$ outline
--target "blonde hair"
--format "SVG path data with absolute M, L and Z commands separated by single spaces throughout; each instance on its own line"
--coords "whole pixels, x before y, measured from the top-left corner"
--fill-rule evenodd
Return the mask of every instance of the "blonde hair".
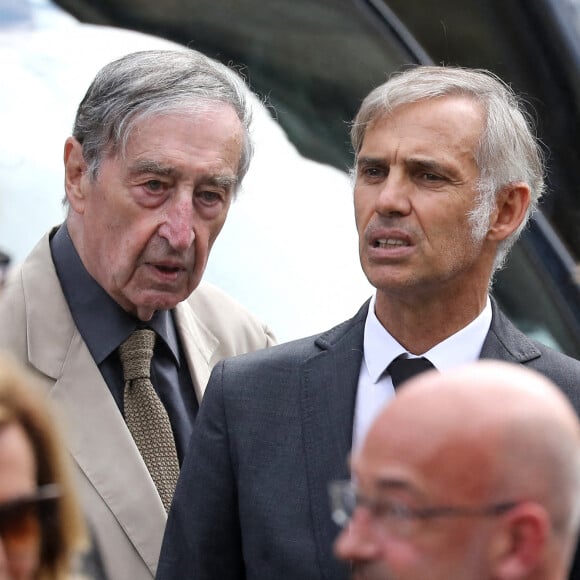
M 50 530 L 43 529 L 39 571 L 36 577 L 40 580 L 63 580 L 70 577 L 73 556 L 86 545 L 86 533 L 75 491 L 68 456 L 61 436 L 56 425 L 56 419 L 44 393 L 35 385 L 32 377 L 12 360 L 0 355 L 0 429 L 16 424 L 22 427 L 33 448 L 37 472 L 37 485 L 57 484 L 61 495 L 56 501 L 54 521 L 50 526 Z

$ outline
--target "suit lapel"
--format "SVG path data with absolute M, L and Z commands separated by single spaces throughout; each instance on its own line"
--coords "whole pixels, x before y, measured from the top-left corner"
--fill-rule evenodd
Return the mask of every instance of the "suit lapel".
M 81 470 L 115 516 L 143 559 L 154 573 L 166 517 L 160 498 L 114 400 L 83 340 L 75 327 L 52 262 L 47 235 L 33 251 L 23 266 L 22 273 L 24 292 L 27 301 L 28 351 L 30 363 L 55 383 L 50 390 L 50 395 L 64 412 L 68 430 L 67 446 Z
M 166 518 L 165 512 L 152 480 L 112 396 L 79 333 L 75 332 L 61 375 L 49 394 L 64 411 L 71 431 L 71 436 L 68 441 L 69 450 L 82 471 L 115 516 L 135 547 L 154 574 Z
M 22 266 L 22 278 L 23 290 L 26 303 L 28 360 L 42 373 L 54 380 L 60 377 L 74 331 L 74 324 L 53 265 L 49 244 L 48 233 L 36 246 Z
M 334 329 L 316 341 L 321 351 L 305 363 L 302 374 L 301 405 L 304 445 L 314 535 L 318 548 L 320 566 L 323 577 L 332 580 L 343 577 L 345 572 L 332 553 L 332 545 L 338 529 L 331 519 L 327 483 L 334 479 L 349 478 L 347 459 L 351 447 L 355 397 L 362 356 L 363 327 L 368 306 L 364 305 L 354 319 Z
M 175 309 L 175 322 L 178 334 L 179 334 L 198 401 L 202 399 L 211 371 L 212 357 L 218 346 L 218 340 L 213 334 L 196 316 L 192 308 L 186 301 L 177 305 Z

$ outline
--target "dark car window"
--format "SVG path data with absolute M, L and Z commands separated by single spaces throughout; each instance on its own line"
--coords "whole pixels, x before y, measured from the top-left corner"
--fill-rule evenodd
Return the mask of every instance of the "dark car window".
M 384 30 L 350 0 L 268 0 L 219 0 L 175 0 L 168 2 L 98 0 L 88 3 L 65 0 L 58 2 L 78 17 L 105 24 L 121 25 L 160 35 L 189 46 L 241 69 L 254 90 L 270 104 L 272 112 L 301 152 L 308 157 L 345 169 L 351 161 L 347 124 L 354 116 L 362 98 L 373 87 L 383 82 L 388 74 L 411 59 L 408 50 L 395 39 L 385 36 Z

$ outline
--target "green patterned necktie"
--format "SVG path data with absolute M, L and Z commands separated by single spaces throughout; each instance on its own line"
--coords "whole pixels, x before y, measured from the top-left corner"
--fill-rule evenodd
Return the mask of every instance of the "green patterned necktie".
M 124 398 L 124 411 L 126 423 L 140 453 L 154 482 L 166 511 L 170 506 L 179 474 L 179 465 L 173 433 L 167 412 L 156 392 L 150 379 L 150 368 L 157 333 L 148 329 L 140 329 L 133 332 L 130 336 L 119 348 L 125 383 Z

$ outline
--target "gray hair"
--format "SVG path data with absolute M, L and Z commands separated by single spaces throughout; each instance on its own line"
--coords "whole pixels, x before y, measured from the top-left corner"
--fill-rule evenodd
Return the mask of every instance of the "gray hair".
M 175 50 L 156 50 L 136 52 L 125 56 L 106 65 L 99 71 L 79 105 L 73 128 L 73 135 L 79 142 L 92 179 L 96 178 L 103 156 L 123 152 L 130 134 L 136 122 L 153 115 L 182 111 L 201 112 L 216 102 L 231 105 L 242 123 L 244 135 L 238 174 L 238 184 L 248 170 L 253 151 L 249 133 L 251 118 L 251 110 L 248 100 L 248 90 L 242 78 L 224 65 L 190 49 Z
M 512 183 L 520 181 L 527 183 L 531 191 L 531 201 L 523 221 L 516 231 L 500 243 L 494 263 L 494 272 L 503 266 L 509 251 L 521 233 L 537 206 L 544 189 L 544 157 L 539 140 L 534 136 L 534 125 L 522 102 L 508 85 L 489 71 L 440 66 L 419 66 L 395 74 L 385 83 L 372 91 L 364 100 L 351 128 L 351 139 L 356 157 L 360 151 L 367 127 L 379 118 L 406 104 L 453 95 L 465 96 L 480 104 L 485 114 L 484 128 L 474 155 L 480 174 L 478 182 L 478 197 L 476 206 L 468 215 L 472 230 L 473 238 L 477 241 L 483 240 L 489 227 L 491 215 L 496 206 L 496 197 L 501 189 Z

